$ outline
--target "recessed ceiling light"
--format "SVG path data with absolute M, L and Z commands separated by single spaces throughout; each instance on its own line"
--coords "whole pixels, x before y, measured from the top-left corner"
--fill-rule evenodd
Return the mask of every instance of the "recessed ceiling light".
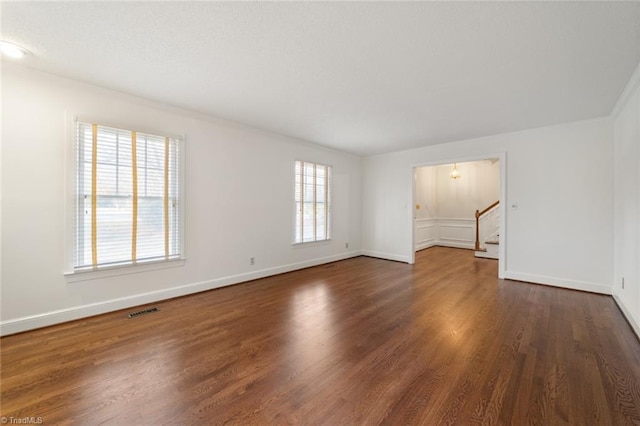
M 12 58 L 18 59 L 26 56 L 29 52 L 28 50 L 22 47 L 10 42 L 6 41 L 0 41 L 0 51 L 4 54 Z

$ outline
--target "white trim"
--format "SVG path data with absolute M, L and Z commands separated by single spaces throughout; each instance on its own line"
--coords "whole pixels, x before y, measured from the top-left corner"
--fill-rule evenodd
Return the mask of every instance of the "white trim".
M 353 251 L 347 253 L 309 260 L 301 262 L 268 268 L 257 271 L 219 278 L 137 295 L 100 302 L 29 316 L 4 321 L 0 323 L 0 336 L 4 336 L 97 315 L 182 296 L 270 276 L 341 260 L 362 255 L 360 251 Z
M 475 242 L 471 243 L 465 242 L 463 242 L 467 240 L 461 240 L 457 241 L 453 239 L 445 240 L 440 239 L 434 246 L 447 247 L 453 248 L 468 249 L 473 250 L 475 247 Z
M 99 126 L 127 132 L 134 131 L 141 134 L 153 135 L 157 136 L 168 137 L 172 139 L 184 140 L 185 135 L 165 128 L 156 121 L 153 126 L 139 126 L 140 123 L 132 122 L 130 118 L 124 114 L 117 114 L 117 118 L 112 115 L 108 116 L 79 113 L 73 113 L 70 118 L 73 120 L 74 127 L 77 122 L 92 124 L 98 124 Z
M 146 263 L 131 264 L 109 267 L 105 267 L 104 269 L 80 271 L 65 272 L 65 280 L 69 283 L 99 279 L 109 277 L 138 273 L 184 266 L 186 259 L 180 258 L 181 259 L 151 261 Z
M 371 257 L 387 260 L 397 261 L 407 263 L 411 263 L 409 256 L 397 254 L 365 250 L 362 250 L 361 255 Z
M 438 220 L 437 218 L 416 218 L 415 221 L 419 223 L 426 223 Z
M 410 165 L 409 170 L 410 173 L 409 178 L 409 183 L 410 183 L 408 192 L 409 200 L 408 205 L 412 207 L 407 209 L 409 223 L 410 225 L 408 229 L 410 236 L 409 240 L 410 242 L 410 247 L 408 263 L 411 264 L 415 264 L 415 253 L 417 248 L 416 239 L 417 230 L 416 225 L 416 217 L 415 208 L 417 200 L 416 191 L 416 168 L 420 166 Z M 376 258 L 380 256 L 372 256 Z
M 475 251 L 475 257 L 479 258 L 492 259 L 496 259 L 496 258 L 484 251 Z M 475 250 L 475 247 L 474 248 Z
M 636 335 L 639 340 L 640 338 L 640 325 L 633 318 L 631 314 L 627 309 L 621 299 L 614 293 L 612 296 L 617 306 L 630 325 L 632 329 Z
M 465 229 L 469 229 L 473 232 L 475 228 L 475 219 L 449 218 L 424 218 L 422 219 L 415 219 L 415 230 L 416 234 L 422 229 L 435 228 L 435 236 L 431 238 L 419 239 L 416 235 L 415 240 L 415 251 L 423 250 L 430 247 L 437 246 L 457 248 L 468 249 L 475 249 L 475 241 L 471 239 L 447 237 L 441 236 L 440 228 Z
M 506 271 L 505 274 L 505 279 L 514 280 L 563 288 L 590 292 L 608 295 L 612 295 L 612 287 L 604 284 L 582 281 L 571 280 L 525 273 Z
M 475 243 L 476 242 L 471 242 L 468 240 L 463 238 L 445 237 L 440 237 L 439 240 L 440 242 L 444 242 L 448 241 L 462 243 L 466 244 L 470 244 L 471 247 L 474 247 Z
M 457 224 L 449 224 L 443 223 L 438 225 L 440 226 L 438 227 L 453 228 L 460 228 L 469 229 L 469 225 Z M 472 225 L 474 224 L 470 221 L 470 222 Z M 444 220 L 448 220 L 450 219 L 446 219 Z
M 431 238 L 433 239 L 422 240 L 424 241 L 417 243 L 415 251 L 420 251 L 429 248 L 433 247 L 438 245 L 435 239 Z
M 76 203 L 75 199 L 76 187 L 75 189 L 77 163 L 76 159 L 77 147 L 77 131 L 76 127 L 77 119 L 77 115 L 65 110 L 64 123 L 64 187 L 63 191 L 64 201 L 64 222 L 63 226 L 64 238 L 64 271 L 73 270 L 75 240 L 74 235 L 76 211 Z
M 499 155 L 500 161 L 500 196 L 499 213 L 501 243 L 498 248 L 498 278 L 505 279 L 507 260 L 507 253 L 506 249 L 507 239 L 506 215 L 507 211 L 506 207 L 507 203 L 507 153 L 505 151 Z
M 329 245 L 333 242 L 332 241 L 329 237 L 329 239 L 318 240 L 302 242 L 297 242 L 291 243 L 292 248 L 311 247 L 321 245 Z
M 416 234 L 416 251 L 422 250 L 436 245 L 437 239 L 437 234 L 438 228 L 437 223 L 437 219 L 429 218 L 415 218 L 415 231 L 418 235 L 421 230 L 434 230 L 435 236 L 428 238 L 420 239 Z
M 618 115 L 619 113 L 624 107 L 637 87 L 640 85 L 640 65 L 639 63 L 624 88 L 617 101 L 610 115 L 614 117 Z
M 187 175 L 186 170 L 187 146 L 187 135 L 185 132 L 178 140 L 178 149 L 177 151 L 180 158 L 178 158 L 178 180 L 179 202 L 178 204 L 180 217 L 179 218 L 180 248 L 180 255 L 182 259 L 187 259 L 187 245 L 186 236 L 187 232 L 186 225 L 187 199 L 188 199 L 186 179 Z

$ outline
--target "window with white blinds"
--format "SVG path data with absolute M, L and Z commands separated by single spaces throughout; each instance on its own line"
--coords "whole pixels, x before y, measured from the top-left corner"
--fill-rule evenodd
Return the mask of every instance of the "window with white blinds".
M 331 222 L 330 217 L 330 202 L 331 170 L 330 166 L 301 161 L 296 161 L 295 166 L 295 226 L 294 243 L 301 243 L 326 240 L 330 239 Z
M 77 128 L 76 198 L 74 262 L 74 270 L 78 271 L 116 265 L 128 265 L 157 260 L 169 260 L 181 257 L 181 251 L 179 161 L 181 141 L 177 139 L 79 122 Z

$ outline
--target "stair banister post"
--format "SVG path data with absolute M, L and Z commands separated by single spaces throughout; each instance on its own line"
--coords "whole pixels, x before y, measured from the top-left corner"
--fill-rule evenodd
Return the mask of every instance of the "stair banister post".
M 475 215 L 476 226 L 475 235 L 475 249 L 476 251 L 480 250 L 479 235 L 479 220 L 480 214 L 479 210 L 476 210 Z

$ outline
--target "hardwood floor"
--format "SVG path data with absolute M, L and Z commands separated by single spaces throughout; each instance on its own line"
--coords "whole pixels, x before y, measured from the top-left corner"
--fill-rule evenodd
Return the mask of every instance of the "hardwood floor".
M 358 424 L 558 424 L 609 425 L 640 424 L 640 344 L 610 297 L 497 279 L 497 261 L 474 258 L 471 251 L 435 247 L 418 253 L 416 266 L 362 257 L 154 304 L 161 311 L 129 320 L 122 311 L 8 337 L 1 339 L 1 409 L 3 417 L 42 417 L 44 424 L 312 424 L 335 425 Z

